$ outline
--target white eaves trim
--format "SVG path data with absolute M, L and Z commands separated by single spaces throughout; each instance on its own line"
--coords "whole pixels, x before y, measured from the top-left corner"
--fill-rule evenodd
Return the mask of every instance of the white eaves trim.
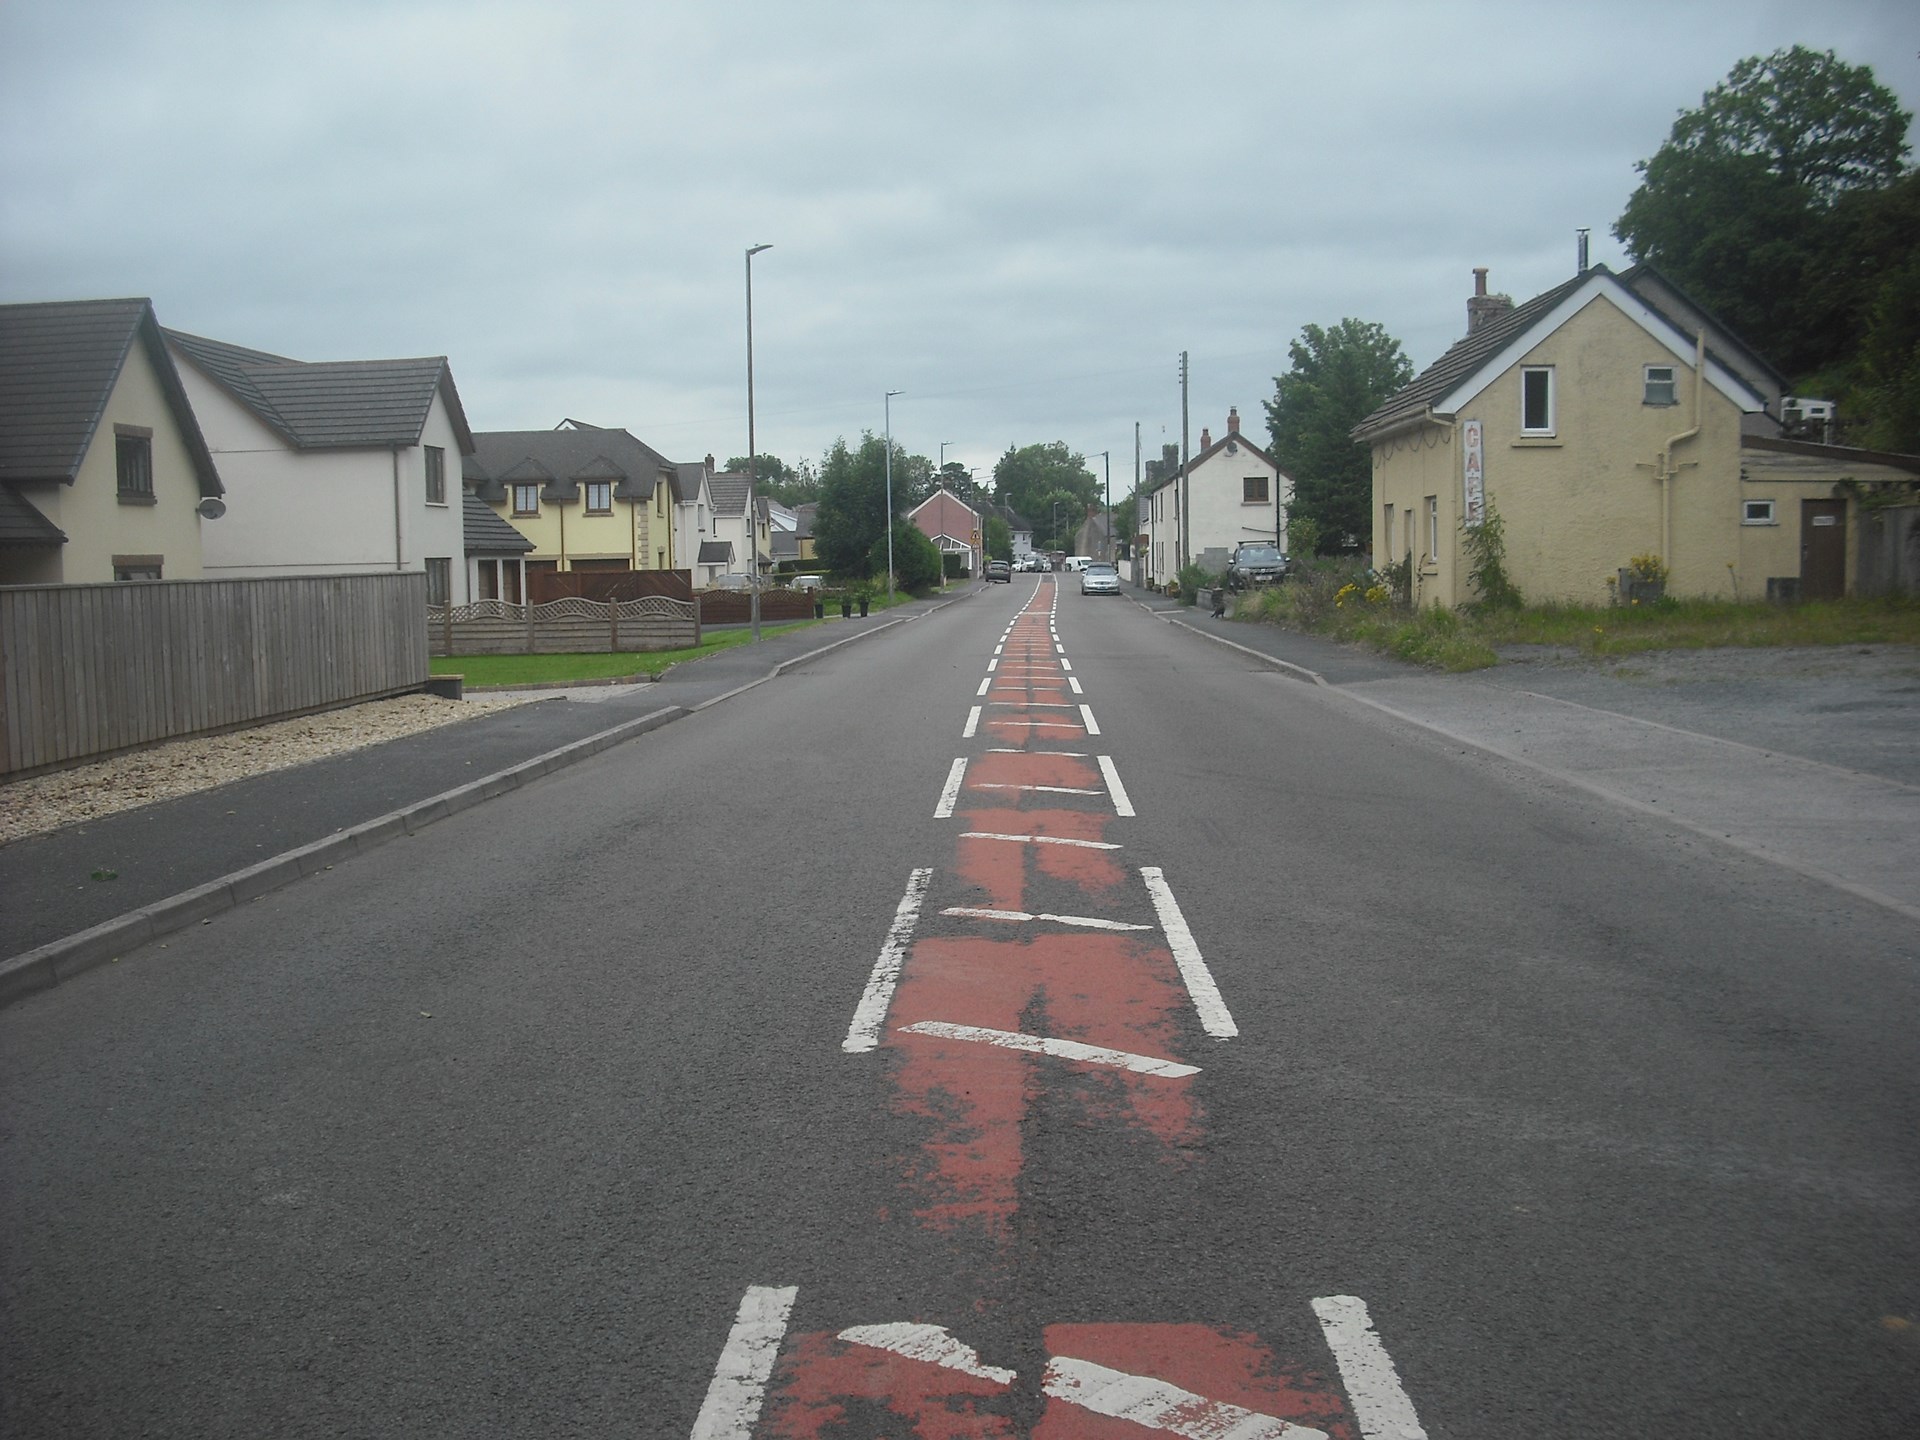
M 1453 416 L 1495 380 L 1515 366 L 1540 343 L 1588 305 L 1604 297 L 1673 354 L 1676 360 L 1691 370 L 1694 357 L 1694 342 L 1608 272 L 1596 272 L 1589 280 L 1512 341 L 1452 391 L 1431 404 L 1431 412 Z M 1706 381 L 1745 414 L 1764 411 L 1766 401 L 1739 377 L 1709 357 L 1706 364 Z

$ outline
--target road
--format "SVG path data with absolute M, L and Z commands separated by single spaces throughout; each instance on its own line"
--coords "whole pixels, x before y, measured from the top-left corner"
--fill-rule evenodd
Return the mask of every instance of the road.
M 1022 576 L 0 1012 L 1 1431 L 9 1435 L 1264 1436 L 1893 1436 L 1920 1433 L 1920 1086 L 1913 1061 L 1916 935 L 1901 916 L 1436 739 L 1150 620 L 1133 605 Z

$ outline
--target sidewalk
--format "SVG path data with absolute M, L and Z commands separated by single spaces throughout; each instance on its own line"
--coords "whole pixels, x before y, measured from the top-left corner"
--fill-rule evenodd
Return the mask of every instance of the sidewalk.
M 1625 660 L 1616 665 L 1558 664 L 1523 655 L 1490 670 L 1447 676 L 1269 625 L 1236 623 L 1131 590 L 1127 594 L 1159 618 L 1240 650 L 1339 697 L 1543 774 L 1691 833 L 1780 865 L 1920 921 L 1920 868 L 1912 864 L 1920 823 L 1920 654 L 1892 646 L 1796 651 L 1674 652 Z
M 924 616 L 971 593 L 962 591 L 875 614 L 779 634 L 671 668 L 658 682 L 594 688 L 586 705 L 554 696 L 368 748 L 251 778 L 0 846 L 0 1004 L 353 854 L 382 843 L 729 697 L 809 657 Z M 95 871 L 117 873 L 113 880 L 91 880 Z

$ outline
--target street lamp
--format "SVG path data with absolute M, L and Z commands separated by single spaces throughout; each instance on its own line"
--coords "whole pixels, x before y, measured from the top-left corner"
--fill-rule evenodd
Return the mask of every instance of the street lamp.
M 894 600 L 894 577 L 893 526 L 891 486 L 891 443 L 890 400 L 904 391 L 886 391 L 883 403 L 885 411 L 885 476 L 887 527 L 888 587 L 889 605 Z
M 756 446 L 754 422 L 754 386 L 752 312 L 752 258 L 773 247 L 764 243 L 748 247 L 745 252 L 748 426 L 749 430 L 748 463 L 748 476 L 745 517 L 750 558 L 749 577 L 750 615 L 752 639 L 756 644 L 761 638 L 758 573 L 757 529 L 755 523 L 753 485 L 756 474 Z
M 1110 451 L 1102 451 L 1101 455 L 1105 464 L 1105 522 L 1104 526 L 1106 553 L 1105 557 L 1109 562 L 1114 561 L 1115 557 L 1112 530 L 1110 460 Z
M 1056 500 L 1052 505 L 1052 539 L 1057 547 L 1059 539 L 1059 520 L 1058 513 L 1062 503 Z

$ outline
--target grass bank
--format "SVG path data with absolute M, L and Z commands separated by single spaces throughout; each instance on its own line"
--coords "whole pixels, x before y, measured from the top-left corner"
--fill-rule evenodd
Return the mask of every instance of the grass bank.
M 700 658 L 753 640 L 750 629 L 720 631 L 698 646 L 667 651 L 562 654 L 459 656 L 434 658 L 429 662 L 432 675 L 462 674 L 468 687 L 520 684 L 564 685 L 584 681 L 657 675 L 672 665 Z M 821 622 L 809 620 L 762 626 L 762 637 L 804 628 Z
M 1458 672 L 1498 664 L 1497 646 L 1520 644 L 1558 646 L 1598 657 L 1647 651 L 1696 648 L 1853 645 L 1883 643 L 1920 645 L 1920 600 L 1902 597 L 1780 604 L 1683 598 L 1634 606 L 1539 605 L 1500 611 L 1410 609 L 1394 605 L 1385 589 L 1343 568 L 1313 567 L 1283 585 L 1242 597 L 1234 619 L 1258 623 L 1271 623 L 1356 644 L 1431 668 Z

